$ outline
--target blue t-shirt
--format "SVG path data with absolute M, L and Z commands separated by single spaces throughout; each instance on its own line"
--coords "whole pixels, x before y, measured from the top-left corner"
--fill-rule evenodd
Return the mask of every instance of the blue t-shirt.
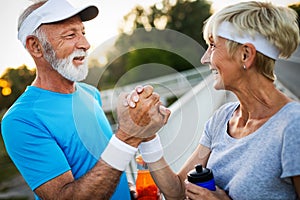
M 44 183 L 64 173 L 69 170 L 71 170 L 75 179 L 78 179 L 85 174 L 96 164 L 112 135 L 112 131 L 108 121 L 101 107 L 101 103 L 100 94 L 96 88 L 83 83 L 76 83 L 76 91 L 71 94 L 63 94 L 53 92 L 32 86 L 28 86 L 26 90 L 5 115 L 2 121 L 2 133 L 7 152 L 26 181 L 32 190 L 34 190 Z M 130 195 L 126 175 L 124 172 L 112 198 L 110 199 L 130 199 Z

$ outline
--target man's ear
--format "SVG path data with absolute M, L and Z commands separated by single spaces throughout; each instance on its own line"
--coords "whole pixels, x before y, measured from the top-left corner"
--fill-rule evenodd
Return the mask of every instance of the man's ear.
M 34 57 L 39 58 L 43 56 L 42 46 L 38 38 L 35 36 L 34 36 L 31 35 L 26 38 L 26 48 L 33 58 Z
M 254 45 L 250 43 L 245 43 L 244 45 L 243 43 L 241 54 L 242 59 L 241 57 L 242 64 L 243 62 L 246 67 L 247 65 L 247 68 L 251 67 L 255 59 L 256 55 L 256 49 Z

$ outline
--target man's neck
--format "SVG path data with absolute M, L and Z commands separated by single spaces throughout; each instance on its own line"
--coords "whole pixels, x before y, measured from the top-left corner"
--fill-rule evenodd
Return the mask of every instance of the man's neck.
M 75 82 L 69 80 L 60 75 L 57 71 L 52 69 L 53 70 L 37 70 L 37 75 L 35 79 L 32 84 L 34 86 L 47 90 L 59 93 L 63 93 L 67 94 L 75 92 L 76 88 L 75 87 Z

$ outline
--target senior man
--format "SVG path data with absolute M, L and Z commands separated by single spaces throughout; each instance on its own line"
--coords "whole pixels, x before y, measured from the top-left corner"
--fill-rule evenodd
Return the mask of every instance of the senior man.
M 18 99 L 5 115 L 2 122 L 2 132 L 6 148 L 9 155 L 38 199 L 131 199 L 124 170 L 136 152 L 139 145 L 153 135 L 166 123 L 170 112 L 162 106 L 159 100 L 159 95 L 155 94 L 152 87 L 139 88 L 134 92 L 139 93 L 139 102 L 134 109 L 122 105 L 125 95 L 120 96 L 118 108 L 119 127 L 114 135 L 101 107 L 101 100 L 99 91 L 92 86 L 78 82 L 85 78 L 88 72 L 87 63 L 87 50 L 91 47 L 85 37 L 85 30 L 83 22 L 95 18 L 98 14 L 98 8 L 94 5 L 78 6 L 80 2 L 65 0 L 49 0 L 35 3 L 27 8 L 19 18 L 18 38 L 30 54 L 35 62 L 37 71 L 37 75 L 34 81 Z M 139 125 L 140 121 L 147 121 L 147 124 Z

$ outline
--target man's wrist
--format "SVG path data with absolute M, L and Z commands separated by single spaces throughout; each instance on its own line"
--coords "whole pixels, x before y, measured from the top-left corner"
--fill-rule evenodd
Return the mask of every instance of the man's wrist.
M 103 152 L 101 156 L 101 159 L 114 168 L 119 170 L 120 171 L 124 171 L 131 160 L 136 153 L 138 149 L 132 146 L 125 143 L 117 138 L 116 135 L 113 135 L 104 151 Z
M 142 138 L 138 138 L 130 135 L 126 133 L 120 129 L 119 128 L 115 134 L 118 139 L 131 146 L 137 148 L 138 146 L 143 140 Z

